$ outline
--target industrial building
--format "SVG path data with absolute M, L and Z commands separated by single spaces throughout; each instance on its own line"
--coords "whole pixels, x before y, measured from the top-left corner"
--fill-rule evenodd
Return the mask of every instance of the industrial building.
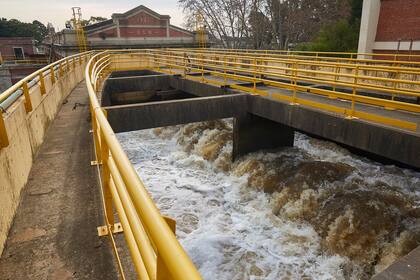
M 420 55 L 420 0 L 364 0 L 359 40 L 358 53 L 384 53 L 415 54 Z
M 5 90 L 21 79 L 44 66 L 48 63 L 44 55 L 39 53 L 39 52 L 35 45 L 35 40 L 31 37 L 0 37 L 0 92 Z
M 172 47 L 193 47 L 198 45 L 198 39 L 196 32 L 192 32 L 171 24 L 169 15 L 162 15 L 142 5 L 123 13 L 116 13 L 112 14 L 111 19 L 101 22 L 83 27 L 83 32 L 86 37 L 86 45 L 88 49 L 139 48 Z M 74 28 L 68 28 L 56 33 L 53 37 L 53 46 L 56 53 L 63 57 L 79 52 L 77 33 Z M 50 36 L 45 42 L 48 45 L 52 44 Z

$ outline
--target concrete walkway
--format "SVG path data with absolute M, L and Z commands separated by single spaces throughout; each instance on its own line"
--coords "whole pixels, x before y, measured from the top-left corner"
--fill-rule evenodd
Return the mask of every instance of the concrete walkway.
M 90 167 L 90 161 L 93 157 L 92 152 L 89 117 L 88 97 L 85 85 L 83 81 L 73 91 L 64 104 L 48 131 L 46 138 L 36 158 L 29 177 L 28 183 L 23 192 L 22 199 L 9 234 L 5 249 L 0 259 L 0 279 L 10 280 L 25 279 L 117 279 L 118 275 L 114 265 L 114 258 L 107 238 L 98 238 L 96 228 L 103 223 L 101 201 L 96 179 L 95 168 Z

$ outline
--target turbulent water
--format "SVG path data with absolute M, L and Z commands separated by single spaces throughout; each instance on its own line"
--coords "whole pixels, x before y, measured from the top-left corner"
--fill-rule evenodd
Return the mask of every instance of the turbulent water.
M 177 236 L 205 279 L 367 279 L 420 244 L 420 173 L 392 166 L 385 166 L 354 155 L 332 143 L 313 139 L 297 133 L 295 139 L 295 147 L 249 154 L 232 164 L 231 160 L 232 140 L 232 124 L 230 119 L 118 134 L 123 146 L 162 213 L 177 220 Z

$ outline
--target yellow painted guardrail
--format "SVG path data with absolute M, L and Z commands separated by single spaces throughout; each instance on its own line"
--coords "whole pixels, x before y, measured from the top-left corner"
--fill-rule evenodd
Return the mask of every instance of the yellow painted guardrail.
M 326 52 L 302 51 L 274 50 L 236 49 L 218 49 L 196 49 L 199 53 L 203 50 L 208 50 L 233 54 L 244 54 L 244 53 L 256 56 L 266 56 L 280 58 L 296 58 L 323 61 L 321 60 L 351 63 L 358 63 L 362 62 L 367 64 L 371 63 L 378 64 L 378 63 L 387 64 L 420 65 L 420 55 L 415 54 L 387 53 L 363 53 L 341 52 Z
M 357 118 L 414 131 L 417 130 L 417 124 L 403 119 L 396 119 L 382 115 L 368 113 L 357 109 L 357 104 L 381 107 L 388 110 L 398 110 L 415 113 L 420 113 L 420 105 L 414 103 L 419 101 L 420 93 L 417 88 L 404 88 L 396 86 L 404 84 L 414 87 L 420 87 L 420 82 L 407 79 L 386 78 L 364 75 L 357 71 L 353 74 L 341 73 L 333 73 L 326 71 L 303 69 L 298 69 L 294 63 L 288 63 L 286 67 L 273 65 L 266 63 L 256 63 L 248 58 L 244 60 L 236 59 L 231 55 L 224 56 L 220 53 L 217 58 L 207 55 L 206 51 L 200 52 L 195 49 L 196 55 L 191 56 L 189 51 L 175 50 L 152 50 L 124 50 L 107 52 L 107 66 L 103 69 L 105 73 L 116 70 L 150 69 L 175 74 L 180 74 L 189 79 L 193 79 L 208 83 L 212 83 L 218 86 L 226 86 L 228 79 L 246 82 L 254 85 L 250 86 L 229 85 L 230 87 L 239 89 L 254 94 L 258 94 L 289 102 L 293 104 L 300 104 L 344 115 L 348 118 Z M 348 100 L 348 106 L 339 106 L 307 100 L 298 96 L 296 92 L 302 92 L 325 96 L 334 99 Z M 270 94 L 269 89 L 257 88 L 262 85 L 268 87 L 288 89 L 292 94 Z M 390 95 L 386 98 L 376 97 L 359 94 L 367 89 Z M 393 66 L 369 65 L 369 69 L 392 72 L 396 70 Z M 403 96 L 411 98 L 411 102 L 397 101 L 393 98 Z M 327 88 L 308 86 L 307 82 L 328 87 Z M 220 77 L 221 81 L 206 78 L 208 75 Z M 416 75 L 420 75 L 420 69 L 409 68 Z M 356 69 L 366 67 L 363 63 L 352 66 Z M 370 80 L 376 83 L 366 84 L 363 80 Z M 334 80 L 327 77 L 334 74 Z
M 302 82 L 313 83 L 320 83 L 320 80 L 334 89 L 337 87 L 343 87 L 352 88 L 356 84 L 357 90 L 375 90 L 390 94 L 390 99 L 394 100 L 398 96 L 408 95 L 417 98 L 420 96 L 420 68 L 410 68 L 402 67 L 356 64 L 346 64 L 340 63 L 328 64 L 324 62 L 310 61 L 297 61 L 293 59 L 270 59 L 229 55 L 215 54 L 208 55 L 206 51 L 202 53 L 194 53 L 186 52 L 190 61 L 192 58 L 207 59 L 206 64 L 213 62 L 213 67 L 224 68 L 228 67 L 232 71 L 241 71 L 241 69 L 233 69 L 233 64 L 248 71 L 253 70 L 266 77 L 290 79 L 297 75 Z M 170 54 L 177 55 L 184 55 L 186 54 L 176 50 L 171 50 Z M 382 75 L 378 77 L 378 73 Z
M 29 91 L 32 86 L 38 86 L 42 95 L 48 93 L 47 86 L 52 86 L 56 83 L 57 80 L 65 76 L 67 72 L 75 68 L 75 64 L 81 64 L 87 61 L 93 53 L 91 52 L 85 52 L 87 53 L 78 54 L 66 57 L 50 64 L 40 69 L 25 77 L 0 94 L 0 148 L 9 146 L 9 140 L 3 117 L 3 110 L 12 105 L 14 101 L 23 95 L 25 100 L 25 107 L 27 114 L 33 110 L 32 105 L 30 92 Z M 46 82 L 46 77 L 48 77 L 48 85 Z
M 134 266 L 138 275 L 139 279 L 173 279 L 183 280 L 201 279 L 200 274 L 179 243 L 175 235 L 175 222 L 169 218 L 163 217 L 149 195 L 144 185 L 118 141 L 106 117 L 106 112 L 101 107 L 96 95 L 96 91 L 107 70 L 111 67 L 112 52 L 105 51 L 92 57 L 86 68 L 85 77 L 89 95 L 92 120 L 92 129 L 95 146 L 96 164 L 100 165 L 101 179 L 106 225 L 101 230 L 110 237 L 123 280 L 125 276 L 112 233 L 119 231 L 120 225 L 115 223 L 114 219 L 113 208 L 117 211 L 131 255 Z
M 369 53 L 347 52 L 320 51 L 289 50 L 271 50 L 263 49 L 259 50 L 251 49 L 224 49 L 229 50 L 249 52 L 259 52 L 281 54 L 298 55 L 302 55 L 320 57 L 322 56 L 327 57 L 337 57 L 344 56 L 349 58 L 356 59 L 361 56 L 368 57 L 388 57 L 392 58 L 396 60 L 404 58 L 408 59 L 412 58 L 413 59 L 420 58 L 420 55 L 416 54 L 405 53 Z
M 75 68 L 76 63 L 81 63 L 90 58 L 86 68 L 85 75 L 90 102 L 90 108 L 92 119 L 92 129 L 95 148 L 96 164 L 100 170 L 100 178 L 106 225 L 98 229 L 100 235 L 108 235 L 113 246 L 122 278 L 126 278 L 116 246 L 113 234 L 123 230 L 135 269 L 140 279 L 201 279 L 201 276 L 177 240 L 175 234 L 175 221 L 167 217 L 163 217 L 150 197 L 143 183 L 123 150 L 106 118 L 106 112 L 100 106 L 96 93 L 100 90 L 101 84 L 110 72 L 118 70 L 128 70 L 149 69 L 181 75 L 188 79 L 192 79 L 221 86 L 228 86 L 228 80 L 248 82 L 251 86 L 231 84 L 230 87 L 255 94 L 336 113 L 352 118 L 356 117 L 379 123 L 411 130 L 417 130 L 416 124 L 405 121 L 368 113 L 357 110 L 356 104 L 370 105 L 416 113 L 420 113 L 420 105 L 404 102 L 360 95 L 358 91 L 368 89 L 377 90 L 398 96 L 405 95 L 417 98 L 420 94 L 416 89 L 395 87 L 402 84 L 418 87 L 418 82 L 409 79 L 376 77 L 358 73 L 336 73 L 328 70 L 299 69 L 299 65 L 324 67 L 330 63 L 317 60 L 298 60 L 294 57 L 282 58 L 259 57 L 254 60 L 249 55 L 239 54 L 216 50 L 168 49 L 170 50 L 124 50 L 106 51 L 99 53 L 88 52 L 64 58 L 46 66 L 26 77 L 0 95 L 0 106 L 6 103 L 5 107 L 23 94 L 25 101 L 25 108 L 27 112 L 33 111 L 29 91 L 30 86 L 38 86 L 42 94 L 46 93 L 46 87 L 64 77 L 66 72 Z M 419 75 L 419 71 L 413 67 L 402 68 L 402 66 L 367 65 L 360 60 L 356 63 L 331 63 L 343 69 L 367 69 L 371 71 L 384 71 L 388 73 L 400 73 Z M 313 101 L 299 97 L 296 92 L 306 92 L 350 101 L 348 108 Z M 9 141 L 0 109 L 0 148 L 7 146 Z M 262 85 L 290 90 L 290 94 L 272 93 L 265 89 L 258 88 Z M 311 82 L 328 85 L 331 89 L 314 88 L 300 83 Z M 352 93 L 338 91 L 339 86 L 350 88 Z M 115 223 L 113 209 L 117 211 L 120 223 Z M 378 83 L 366 85 L 359 80 L 370 80 Z M 285 65 L 274 65 L 280 61 Z M 209 75 L 220 79 L 210 79 Z M 44 79 L 49 76 L 47 85 Z

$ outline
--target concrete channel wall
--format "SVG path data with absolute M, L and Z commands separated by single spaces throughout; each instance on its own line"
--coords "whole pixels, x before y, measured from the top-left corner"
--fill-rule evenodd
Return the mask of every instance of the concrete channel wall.
M 0 149 L 0 203 L 1 207 L 0 216 L 0 255 L 1 255 L 8 232 L 13 220 L 15 212 L 19 204 L 22 190 L 27 182 L 30 171 L 38 150 L 43 141 L 49 126 L 55 117 L 61 106 L 75 86 L 84 79 L 83 72 L 84 74 L 85 62 L 72 68 L 64 73 L 64 76 L 52 84 L 49 75 L 45 77 L 46 94 L 42 95 L 39 84 L 35 85 L 30 89 L 30 93 L 33 110 L 27 113 L 25 109 L 24 99 L 23 95 L 7 109 L 3 114 L 6 130 L 8 135 L 9 143 L 7 147 Z M 51 176 L 55 175 L 47 173 Z

